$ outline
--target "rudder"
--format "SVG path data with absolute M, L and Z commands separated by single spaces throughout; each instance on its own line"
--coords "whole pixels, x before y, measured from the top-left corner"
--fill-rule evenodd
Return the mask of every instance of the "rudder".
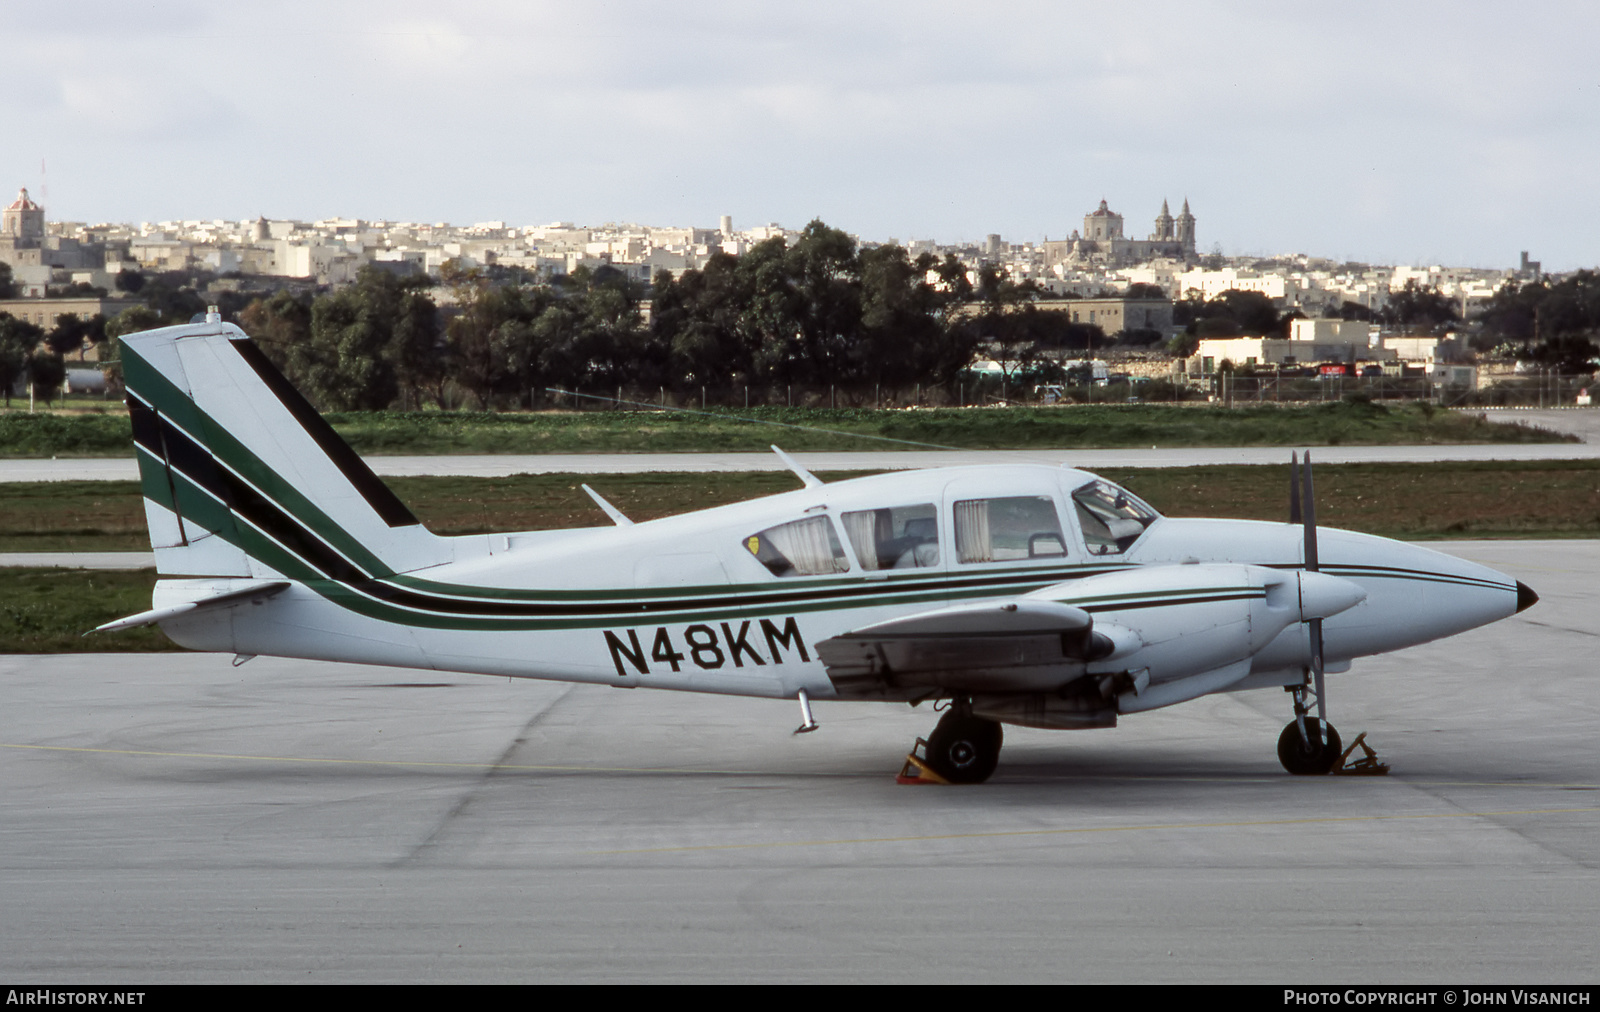
M 352 583 L 440 564 L 452 556 L 446 541 L 430 533 L 238 327 L 214 321 L 135 334 L 124 337 L 122 359 L 148 521 L 159 574 L 167 576 L 328 578 Z

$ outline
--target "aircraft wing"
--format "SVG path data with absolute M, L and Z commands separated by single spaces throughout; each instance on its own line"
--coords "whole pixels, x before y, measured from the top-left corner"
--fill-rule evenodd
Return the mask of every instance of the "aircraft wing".
M 815 649 L 840 695 L 874 695 L 886 688 L 905 689 L 923 685 L 969 685 L 975 689 L 1008 682 L 1043 669 L 1081 669 L 1084 662 L 1111 653 L 1112 641 L 1093 631 L 1093 617 L 1081 608 L 1053 601 L 1017 599 L 934 610 L 863 627 L 817 643 Z

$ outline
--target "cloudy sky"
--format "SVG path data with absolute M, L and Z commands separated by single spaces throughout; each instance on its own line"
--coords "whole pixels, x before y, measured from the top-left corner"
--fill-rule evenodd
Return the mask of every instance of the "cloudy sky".
M 524 224 L 621 221 L 708 226 L 730 213 L 737 227 L 774 222 L 797 228 L 815 217 L 869 239 L 1064 238 L 1103 197 L 1142 238 L 1164 199 L 1192 202 L 1201 247 L 1238 255 L 1302 252 L 1370 262 L 1507 266 L 1523 248 L 1553 271 L 1600 264 L 1600 5 L 1589 2 L 1164 3 L 996 2 L 481 2 L 0 2 L 8 99 L 0 152 L 0 185 L 44 189 L 51 219 L 102 221 L 327 216 Z

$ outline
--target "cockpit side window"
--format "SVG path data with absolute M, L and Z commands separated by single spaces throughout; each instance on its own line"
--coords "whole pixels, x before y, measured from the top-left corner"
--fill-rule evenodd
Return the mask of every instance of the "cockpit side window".
M 826 516 L 814 516 L 766 529 L 745 539 L 744 546 L 777 577 L 824 575 L 847 572 L 850 568 L 848 559 L 833 527 Z
M 916 504 L 906 506 L 850 512 L 841 515 L 845 531 L 864 570 L 902 569 L 931 567 L 939 565 L 939 549 L 936 507 L 932 504 Z
M 962 563 L 985 563 L 1047 558 L 1058 559 L 1066 556 L 1066 541 L 1062 533 L 1054 500 L 1046 495 L 956 501 L 954 505 L 954 517 L 957 560 Z
M 1124 553 L 1142 535 L 1144 531 L 1160 514 L 1123 489 L 1101 479 L 1082 486 L 1072 493 L 1088 553 L 1099 556 Z

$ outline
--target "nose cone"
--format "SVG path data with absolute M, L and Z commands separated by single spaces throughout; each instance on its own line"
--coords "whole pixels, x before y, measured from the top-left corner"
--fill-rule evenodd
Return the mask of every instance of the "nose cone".
M 1518 581 L 1516 585 L 1517 589 L 1517 604 L 1516 611 L 1520 613 L 1538 602 L 1539 598 L 1533 590 L 1526 585 Z
M 1300 607 L 1302 620 L 1320 619 L 1330 617 L 1351 608 L 1368 598 L 1367 591 L 1354 581 L 1319 572 L 1301 572 L 1299 576 L 1300 582 Z

